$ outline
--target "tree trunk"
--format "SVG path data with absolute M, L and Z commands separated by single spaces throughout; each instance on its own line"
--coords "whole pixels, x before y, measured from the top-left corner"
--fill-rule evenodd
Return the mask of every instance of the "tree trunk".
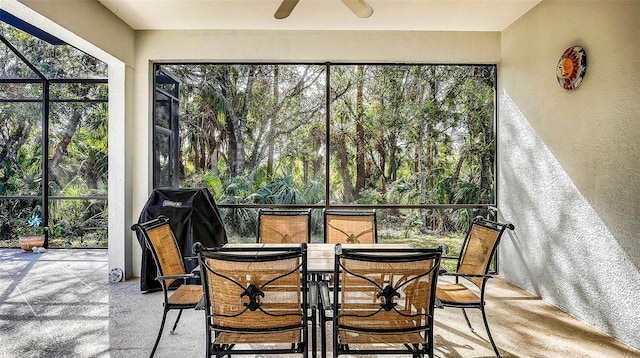
M 343 202 L 347 204 L 351 203 L 353 200 L 353 189 L 351 183 L 351 176 L 349 172 L 349 162 L 347 149 L 346 144 L 346 135 L 343 133 L 339 133 L 338 137 L 333 145 L 336 150 L 336 155 L 338 156 L 339 170 L 343 185 Z M 326 200 L 330 200 L 330 198 L 326 198 Z
M 210 169 L 214 174 L 219 175 L 218 164 L 218 151 L 216 147 L 209 155 Z
M 426 203 L 427 198 L 426 187 L 433 188 L 433 178 L 431 175 L 427 175 L 427 171 L 431 171 L 434 166 L 435 153 L 434 148 L 434 135 L 433 124 L 434 118 L 429 118 L 425 118 L 426 125 L 423 133 L 424 137 L 423 140 L 426 144 L 426 149 L 425 158 L 422 163 L 423 167 L 420 169 L 421 183 L 420 196 L 421 194 L 421 203 Z M 427 94 L 427 101 L 433 103 L 437 103 L 437 99 L 436 97 L 437 91 L 436 76 L 435 72 L 432 68 L 428 81 L 428 86 L 429 90 Z M 437 231 L 441 228 L 441 223 L 440 212 L 437 210 L 432 210 L 432 227 Z M 429 222 L 427 210 L 421 208 L 421 216 L 425 225 Z
M 356 131 L 356 182 L 354 192 L 354 199 L 360 199 L 365 187 L 366 174 L 365 159 L 365 150 L 364 146 L 365 140 L 365 131 L 362 123 L 364 115 L 363 93 L 364 73 L 364 65 L 359 65 L 357 69 L 357 76 L 358 80 L 356 94 L 356 111 L 355 115 Z
M 16 158 L 17 154 L 19 150 L 28 138 L 29 131 L 31 126 L 29 125 L 27 121 L 18 121 L 16 130 L 8 137 L 7 143 L 0 147 L 0 168 L 5 168 L 10 159 Z
M 456 166 L 453 174 L 451 177 L 451 181 L 450 188 L 451 188 L 448 195 L 448 202 L 453 204 L 456 189 L 459 181 L 459 178 L 462 167 L 467 157 L 467 155 L 463 152 L 462 152 Z
M 227 169 L 229 177 L 234 177 L 234 165 L 237 161 L 236 157 L 237 153 L 237 148 L 236 137 L 234 134 L 234 127 L 230 119 L 225 122 L 225 124 L 228 135 L 228 145 L 227 152 L 228 162 Z
M 480 188 L 479 197 L 480 203 L 491 203 L 490 198 L 490 189 L 492 186 L 492 177 L 493 169 L 492 165 L 494 156 L 493 146 L 489 145 L 494 140 L 490 129 L 483 125 L 482 127 L 484 140 L 483 147 L 486 148 L 491 148 L 484 150 L 481 156 Z M 484 121 L 486 124 L 488 121 Z
M 57 174 L 57 170 L 70 143 L 81 121 L 81 112 L 74 110 L 66 127 L 63 135 L 54 152 L 54 154 L 50 161 L 49 166 L 49 181 L 55 182 L 59 185 Z
M 309 178 L 310 178 L 309 172 L 310 166 L 309 160 L 305 158 L 302 158 L 303 170 L 303 182 L 306 186 L 309 182 Z
M 269 133 L 268 138 L 270 138 L 268 146 L 267 163 L 267 172 L 270 177 L 273 177 L 274 151 L 275 137 L 274 133 L 275 129 L 276 118 L 278 113 L 279 93 L 278 89 L 279 87 L 279 66 L 275 64 L 273 72 L 273 85 L 272 94 L 274 99 L 273 102 L 273 106 L 271 116 L 269 120 Z
M 238 93 L 237 88 L 232 81 L 230 71 L 228 67 L 223 67 L 222 80 L 222 93 L 226 100 L 229 106 L 227 117 L 227 124 L 229 136 L 229 172 L 232 177 L 238 177 L 244 174 L 246 163 L 245 143 L 247 128 L 247 117 L 252 98 L 251 90 L 252 91 L 255 78 L 256 65 L 250 66 L 243 94 Z
M 392 134 L 389 139 L 388 143 L 390 143 L 389 148 L 389 167 L 387 176 L 390 182 L 394 182 L 397 180 L 398 162 L 397 154 L 396 135 Z

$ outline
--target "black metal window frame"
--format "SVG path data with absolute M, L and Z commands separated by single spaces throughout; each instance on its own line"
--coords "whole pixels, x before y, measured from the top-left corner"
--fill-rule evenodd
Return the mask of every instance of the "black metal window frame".
M 154 65 L 153 119 L 153 136 L 152 143 L 154 150 L 152 167 L 154 188 L 158 187 L 161 179 L 161 165 L 156 150 L 160 144 L 158 138 L 159 135 L 166 137 L 169 141 L 168 176 L 168 181 L 171 187 L 179 187 L 179 162 L 176 158 L 180 155 L 179 140 L 179 91 L 180 81 L 170 73 L 163 70 L 160 65 Z M 166 102 L 169 114 L 168 122 L 166 126 L 161 125 L 157 119 L 158 113 L 158 107 L 161 102 Z
M 452 209 L 471 209 L 488 210 L 497 206 L 498 190 L 497 163 L 498 154 L 497 145 L 498 138 L 497 127 L 498 116 L 497 77 L 497 64 L 479 63 L 443 63 L 385 62 L 373 63 L 363 62 L 233 62 L 156 62 L 153 66 L 154 71 L 153 82 L 154 90 L 157 84 L 155 74 L 158 68 L 164 65 L 201 65 L 205 64 L 218 65 L 250 65 L 254 64 L 267 65 L 312 65 L 325 66 L 326 70 L 325 95 L 325 108 L 330 108 L 330 79 L 332 66 L 364 65 L 417 66 L 482 66 L 493 67 L 495 76 L 494 89 L 493 123 L 494 131 L 494 161 L 493 165 L 494 199 L 492 203 L 478 204 L 416 204 L 412 205 L 400 204 L 335 204 L 326 199 L 324 204 L 242 204 L 216 203 L 221 208 L 252 208 L 310 209 L 356 209 L 360 208 L 379 209 L 425 209 L 429 210 Z M 330 135 L 331 115 L 330 110 L 325 110 L 325 139 L 326 143 L 324 156 L 329 159 L 330 151 Z M 325 183 L 325 199 L 330 196 L 330 185 L 327 179 Z M 325 164 L 325 177 L 330 178 L 330 166 Z M 153 159 L 153 172 L 155 173 L 156 158 Z M 156 182 L 154 177 L 153 188 L 156 188 Z M 152 121 L 156 120 L 154 110 Z M 155 125 L 153 136 L 155 146 Z M 175 187 L 180 186 L 177 182 Z

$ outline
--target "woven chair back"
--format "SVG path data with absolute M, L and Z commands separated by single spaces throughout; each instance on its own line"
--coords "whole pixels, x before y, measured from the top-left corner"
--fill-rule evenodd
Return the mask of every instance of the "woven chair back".
M 258 242 L 263 243 L 275 244 L 286 243 L 305 243 L 310 241 L 310 231 L 309 224 L 310 216 L 309 211 L 286 213 L 287 212 L 267 213 L 260 211 L 258 221 L 259 225 L 258 232 Z
M 365 244 L 377 242 L 376 222 L 375 213 L 374 211 L 360 213 L 338 212 L 331 212 L 327 211 L 325 214 L 325 242 L 333 244 L 341 243 L 342 244 Z
M 160 275 L 164 276 L 181 275 L 186 273 L 183 261 L 174 235 L 168 223 L 156 227 L 148 230 L 147 233 L 149 244 L 159 270 Z M 176 280 L 166 280 L 164 284 L 168 287 Z
M 339 311 L 337 320 L 339 328 L 342 332 L 339 339 L 346 344 L 371 343 L 425 343 L 419 334 L 413 335 L 405 335 L 409 332 L 418 332 L 432 329 L 433 321 L 433 308 L 436 284 L 441 255 L 440 251 L 426 249 L 413 253 L 393 251 L 376 253 L 371 256 L 380 255 L 376 258 L 348 254 L 338 257 L 340 271 L 338 280 L 340 300 Z M 370 334 L 377 334 L 381 335 L 375 338 Z
M 305 322 L 301 289 L 306 283 L 301 280 L 302 256 L 261 261 L 230 260 L 221 258 L 204 258 L 206 285 L 210 324 L 216 331 L 245 333 L 250 332 L 261 333 L 290 331 L 294 342 L 301 342 L 300 331 Z
M 492 257 L 501 234 L 500 228 L 493 228 L 474 222 L 469 230 L 461 256 L 457 272 L 463 274 L 471 274 L 482 275 L 487 273 L 491 262 Z M 483 277 L 466 277 L 478 287 L 482 285 Z

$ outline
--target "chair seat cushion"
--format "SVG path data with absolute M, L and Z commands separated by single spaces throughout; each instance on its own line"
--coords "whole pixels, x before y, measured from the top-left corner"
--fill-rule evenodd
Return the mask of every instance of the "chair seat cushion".
M 218 336 L 214 339 L 216 344 L 256 344 L 277 343 L 296 344 L 301 342 L 301 338 L 300 329 L 284 331 L 281 332 L 269 331 L 258 333 L 226 332 L 218 332 Z
M 195 306 L 201 299 L 203 295 L 203 290 L 201 285 L 188 285 L 184 284 L 179 286 L 168 299 L 168 303 L 171 305 L 176 305 Z
M 384 334 L 372 333 L 354 332 L 340 329 L 339 334 L 340 344 L 402 344 L 406 343 L 411 344 L 424 344 L 425 340 L 421 334 L 412 332 L 404 333 L 394 333 Z
M 469 304 L 480 303 L 480 297 L 474 292 L 462 284 L 444 284 L 442 285 L 437 285 L 436 292 L 436 297 L 443 303 L 448 303 Z

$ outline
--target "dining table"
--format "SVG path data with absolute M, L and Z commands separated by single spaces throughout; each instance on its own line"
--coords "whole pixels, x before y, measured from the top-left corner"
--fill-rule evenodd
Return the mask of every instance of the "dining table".
M 320 243 L 307 243 L 307 273 L 311 274 L 315 277 L 319 277 L 323 274 L 333 273 L 335 261 L 335 252 L 336 244 Z M 381 248 L 402 249 L 411 248 L 410 244 L 400 243 L 371 243 L 367 244 L 340 244 L 344 248 L 362 248 L 369 249 Z M 275 244 L 253 243 L 228 243 L 223 247 L 238 248 L 245 248 L 250 250 L 255 249 L 257 254 L 262 247 L 272 246 L 283 247 L 292 246 L 290 247 L 299 246 L 299 244 Z

